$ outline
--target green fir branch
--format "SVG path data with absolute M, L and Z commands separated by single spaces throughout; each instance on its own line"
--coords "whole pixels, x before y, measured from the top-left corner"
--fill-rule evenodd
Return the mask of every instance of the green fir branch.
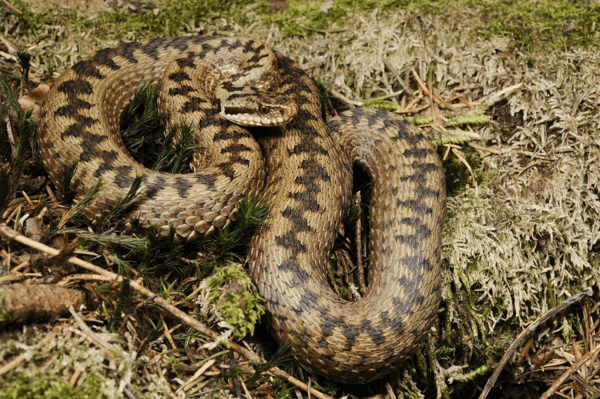
M 85 208 L 101 189 L 103 185 L 102 179 L 100 177 L 90 188 L 80 200 L 75 204 L 71 208 L 67 213 L 66 212 L 56 228 L 61 229 L 70 219 L 77 215 Z
M 137 175 L 132 183 L 128 192 L 112 209 L 105 219 L 103 223 L 106 225 L 116 216 L 123 212 L 131 205 L 139 199 L 141 194 L 141 185 L 143 181 L 144 175 Z

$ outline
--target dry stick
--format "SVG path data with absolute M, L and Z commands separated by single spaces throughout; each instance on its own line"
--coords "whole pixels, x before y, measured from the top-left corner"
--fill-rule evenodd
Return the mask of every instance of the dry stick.
M 585 291 L 572 296 L 564 301 L 556 307 L 550 310 L 527 327 L 514 341 L 507 350 L 495 369 L 492 375 L 488 380 L 479 398 L 480 399 L 485 399 L 498 378 L 501 372 L 522 341 L 543 323 L 571 305 L 578 302 L 586 296 L 592 296 L 593 292 L 592 288 L 588 287 Z
M 130 281 L 130 287 L 143 296 L 147 297 L 150 300 L 158 307 L 180 321 L 192 327 L 201 333 L 215 340 L 219 338 L 219 334 L 209 328 L 202 323 L 188 315 L 148 289 L 135 281 Z M 5 225 L 0 225 L 0 234 L 15 241 L 51 255 L 56 256 L 60 254 L 59 250 L 45 245 L 20 234 L 14 231 Z M 68 262 L 92 272 L 96 273 L 112 281 L 119 282 L 124 281 L 123 277 L 75 257 L 71 257 L 66 260 Z M 221 345 L 224 345 L 250 360 L 258 364 L 264 364 L 264 361 L 258 356 L 234 342 L 223 342 L 219 341 Z M 277 367 L 273 366 L 267 369 L 272 374 L 293 384 L 305 391 L 308 391 L 308 386 Z M 329 396 L 313 389 L 312 392 L 314 396 L 320 399 L 334 399 Z
M 574 99 L 572 109 L 572 116 L 574 117 L 576 114 L 581 103 L 588 95 L 593 88 L 600 80 L 600 76 L 594 80 L 594 81 L 586 90 L 581 97 L 577 97 L 575 91 L 574 94 Z
M 555 381 L 550 388 L 540 396 L 540 399 L 547 399 L 556 392 L 559 387 L 575 372 L 586 362 L 590 360 L 596 353 L 600 352 L 600 345 L 592 351 L 583 356 Z
M 359 107 L 364 105 L 363 102 L 352 100 L 348 98 L 339 92 L 333 89 L 330 89 L 330 93 L 335 97 L 345 103 L 351 105 L 357 106 Z
M 540 160 L 532 162 L 525 167 L 518 173 L 516 177 L 518 177 L 522 175 L 523 173 L 532 168 L 539 165 L 551 163 L 551 161 L 545 160 L 541 159 L 543 160 Z
M 356 248 L 358 279 L 361 295 L 365 295 L 366 291 L 366 287 L 364 271 L 364 266 L 362 256 L 362 222 L 360 214 L 356 222 Z M 361 204 L 361 192 L 357 191 L 354 200 L 356 205 L 360 208 Z
M 96 334 L 92 330 L 85 322 L 81 316 L 76 312 L 72 306 L 69 309 L 69 311 L 78 325 L 81 330 L 92 338 L 96 343 L 104 348 L 110 352 L 114 350 L 114 346 L 108 342 L 102 339 Z
M 401 77 L 399 73 L 396 69 L 387 58 L 384 57 L 382 60 L 385 66 L 389 69 L 406 92 L 408 95 L 412 95 L 412 91 L 410 88 L 404 81 Z
M 20 15 L 22 14 L 22 11 L 21 11 L 11 4 L 6 0 L 1 0 L 10 10 Z
M 55 317 L 67 313 L 69 306 L 79 307 L 89 302 L 84 292 L 76 289 L 47 284 L 40 284 L 32 285 L 21 283 L 14 283 L 15 279 L 19 277 L 33 277 L 31 273 L 27 273 L 16 276 L 6 276 L 0 279 L 0 281 L 14 281 L 10 284 L 0 286 L 0 293 L 4 293 L 4 300 L 0 306 L 11 316 L 9 322 L 14 323 L 22 323 L 30 321 Z M 35 277 L 41 276 L 36 273 Z M 0 321 L 0 325 L 4 324 Z
M 478 187 L 477 182 L 471 167 L 467 160 L 464 158 L 459 149 L 458 149 L 451 145 L 449 145 L 451 148 L 452 153 L 464 164 L 470 173 L 472 178 L 475 189 Z
M 200 368 L 196 372 L 191 378 L 175 391 L 175 395 L 182 391 L 187 391 L 199 382 L 200 377 L 216 362 L 216 359 L 212 359 L 207 362 Z
M 433 87 L 431 83 L 426 85 L 420 77 L 414 68 L 411 71 L 416 81 L 422 92 L 423 92 L 430 98 L 431 106 L 435 103 L 441 107 L 449 110 L 456 111 L 454 106 L 443 99 L 441 97 L 436 91 Z M 434 118 L 435 120 L 435 113 Z

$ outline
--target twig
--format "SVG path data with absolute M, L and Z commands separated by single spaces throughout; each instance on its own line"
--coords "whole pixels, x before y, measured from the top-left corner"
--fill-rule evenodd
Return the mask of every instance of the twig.
M 547 399 L 556 392 L 557 389 L 575 372 L 585 363 L 591 359 L 596 353 L 600 352 L 600 345 L 593 350 L 594 351 L 589 352 L 583 356 L 576 362 L 564 373 L 555 381 L 549 389 L 540 396 L 540 399 Z
M 593 292 L 592 288 L 588 287 L 586 290 L 571 297 L 565 300 L 558 306 L 550 310 L 536 320 L 523 331 L 514 341 L 509 347 L 495 369 L 492 375 L 488 380 L 479 398 L 480 399 L 485 399 L 498 378 L 501 372 L 522 341 L 543 323 L 551 318 L 571 305 L 580 301 L 586 296 L 592 296 Z
M 6 321 L 13 323 L 23 323 L 28 321 L 52 318 L 66 314 L 70 306 L 79 307 L 85 304 L 92 305 L 91 299 L 88 299 L 85 293 L 81 290 L 48 284 L 32 284 L 12 283 L 12 284 L 0 286 L 0 293 L 3 293 L 4 299 L 0 301 L 0 305 L 10 316 L 10 320 Z M 32 277 L 32 273 L 27 273 L 16 276 L 7 276 L 13 281 L 18 277 Z M 1 281 L 8 281 L 9 279 L 2 278 Z
M 183 391 L 187 391 L 193 387 L 197 383 L 200 378 L 216 361 L 215 359 L 212 359 L 208 361 L 200 368 L 198 370 L 192 377 L 179 388 L 175 391 L 175 394 L 177 394 L 183 390 Z
M 141 295 L 149 299 L 156 306 L 169 314 L 174 318 L 192 327 L 197 331 L 215 340 L 219 337 L 218 333 L 212 330 L 199 321 L 195 319 L 166 301 L 142 285 L 135 281 L 130 281 L 130 287 Z M 55 256 L 59 255 L 61 251 L 45 245 L 20 234 L 5 225 L 0 225 L 0 234 L 6 237 L 28 246 L 49 254 Z M 75 257 L 71 257 L 66 260 L 68 262 L 92 272 L 96 273 L 112 281 L 119 283 L 123 281 L 123 277 Z M 258 356 L 234 342 L 223 342 L 219 341 L 221 345 L 227 346 L 232 350 L 238 353 L 253 362 L 264 365 L 264 361 Z M 308 386 L 277 367 L 273 366 L 267 369 L 272 374 L 293 384 L 305 391 L 308 391 Z M 333 398 L 314 389 L 312 391 L 314 396 L 320 399 L 333 399 Z
M 17 14 L 21 15 L 22 13 L 22 11 L 21 11 L 15 7 L 6 0 L 1 0 L 9 9 Z
M 587 96 L 595 85 L 600 81 L 600 76 L 599 75 L 594 81 L 586 90 L 582 95 L 581 97 L 578 97 L 574 91 L 574 96 L 572 110 L 572 116 L 574 117 L 576 114 L 581 103 Z
M 111 344 L 103 340 L 95 334 L 78 313 L 74 309 L 74 308 L 70 306 L 69 311 L 78 325 L 81 330 L 92 338 L 97 343 L 108 351 L 111 351 L 115 348 Z M 111 352 L 111 354 L 115 354 Z
M 471 167 L 467 160 L 464 157 L 461 153 L 460 150 L 451 145 L 447 145 L 452 148 L 451 149 L 452 153 L 463 163 L 470 173 L 472 178 L 475 189 L 477 189 L 477 182 Z
M 366 292 L 366 286 L 364 272 L 364 268 L 362 256 L 362 221 L 360 216 L 356 222 L 356 255 L 357 263 L 358 281 L 361 294 L 363 296 Z M 359 208 L 361 204 L 361 192 L 357 191 L 355 195 L 354 202 Z
M 412 92 L 410 88 L 404 81 L 401 77 L 399 73 L 387 58 L 383 57 L 383 62 L 386 67 L 390 70 L 395 77 L 406 92 L 408 95 L 412 95 Z
M 110 358 L 115 357 L 115 354 L 102 345 L 99 341 L 97 341 L 95 336 L 91 335 L 86 331 L 81 330 L 70 326 L 69 328 L 68 326 L 68 331 L 81 336 L 85 339 L 89 341 L 99 347 L 107 356 L 112 357 Z
M 386 389 L 390 398 L 391 399 L 396 399 L 396 396 L 389 382 L 386 382 Z
M 547 164 L 552 162 L 547 160 L 541 159 L 543 160 L 540 160 L 532 162 L 522 169 L 517 175 L 517 177 L 521 176 L 524 172 L 534 167 L 543 164 Z
M 430 104 L 432 107 L 434 103 L 445 109 L 448 109 L 454 111 L 456 110 L 453 105 L 450 104 L 443 99 L 441 97 L 433 87 L 430 82 L 427 86 L 420 77 L 414 68 L 411 71 L 421 90 L 424 93 L 430 98 Z
M 474 143 L 468 142 L 467 144 L 471 147 L 478 150 L 494 154 L 499 155 L 503 154 L 504 153 L 500 150 L 495 149 L 478 145 Z
M 477 104 L 485 104 L 489 106 L 493 105 L 499 101 L 507 97 L 516 91 L 523 86 L 523 83 L 519 83 L 512 86 L 503 89 L 497 92 L 492 93 L 480 99 L 475 102 Z
M 359 107 L 364 105 L 363 103 L 359 101 L 355 101 L 348 98 L 342 94 L 335 90 L 331 89 L 330 92 L 333 96 L 345 103 L 351 105 L 357 106 Z

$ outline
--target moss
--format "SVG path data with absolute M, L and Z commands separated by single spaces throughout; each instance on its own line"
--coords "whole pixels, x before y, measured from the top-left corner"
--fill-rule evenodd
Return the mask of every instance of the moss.
M 81 32 L 96 31 L 97 37 L 109 36 L 113 39 L 139 40 L 176 35 L 197 30 L 210 19 L 221 18 L 242 26 L 246 26 L 258 20 L 264 24 L 277 26 L 286 37 L 304 36 L 316 33 L 344 31 L 347 20 L 353 14 L 370 12 L 376 9 L 393 11 L 398 9 L 415 10 L 422 13 L 448 15 L 449 9 L 455 7 L 472 9 L 481 8 L 485 17 L 480 23 L 479 36 L 486 40 L 495 35 L 509 36 L 515 40 L 515 44 L 525 46 L 531 49 L 540 49 L 548 45 L 561 49 L 567 46 L 598 45 L 600 34 L 596 22 L 600 17 L 600 5 L 581 0 L 573 1 L 544 0 L 535 2 L 524 0 L 511 1 L 505 0 L 486 1 L 482 0 L 337 0 L 329 2 L 318 0 L 289 0 L 286 11 L 275 14 L 269 9 L 267 0 L 256 1 L 250 4 L 241 0 L 218 1 L 214 0 L 185 0 L 181 1 L 164 1 L 157 3 L 158 12 L 148 9 L 138 13 L 124 12 L 120 9 L 100 13 L 97 18 L 84 18 L 71 9 L 61 10 L 61 19 L 67 21 L 72 31 Z M 20 30 L 28 32 L 36 37 L 47 34 L 46 28 L 56 22 L 55 11 L 50 9 L 34 13 L 23 1 L 18 0 L 14 3 L 24 14 L 17 16 Z
M 486 115 L 481 115 L 477 114 L 475 115 L 463 116 L 453 117 L 449 118 L 448 123 L 447 121 L 446 127 L 454 126 L 467 125 L 484 125 L 490 122 L 490 117 Z
M 249 334 L 253 336 L 255 325 L 265 312 L 265 308 L 262 304 L 263 300 L 257 292 L 255 287 L 249 277 L 241 267 L 235 264 L 230 265 L 216 270 L 211 276 L 207 278 L 207 284 L 210 290 L 208 300 L 215 305 L 223 315 L 228 323 L 234 327 L 234 333 L 241 337 Z
M 56 376 L 42 375 L 35 375 L 31 376 L 19 375 L 10 381 L 8 385 L 0 388 L 0 393 L 2 398 L 11 399 L 25 398 L 32 399 L 59 399 L 63 398 L 82 399 L 92 399 L 105 398 L 101 388 L 101 380 L 93 374 L 88 374 L 81 385 L 75 387 Z
M 479 31 L 482 37 L 486 39 L 493 35 L 507 35 L 531 49 L 539 49 L 546 45 L 559 49 L 566 47 L 579 46 L 598 45 L 600 37 L 599 27 L 595 26 L 600 18 L 600 4 L 592 4 L 588 1 L 577 0 L 573 1 L 566 1 L 544 0 L 533 2 L 526 0 L 509 1 L 502 0 L 491 2 L 477 2 L 483 4 L 490 20 L 488 27 Z

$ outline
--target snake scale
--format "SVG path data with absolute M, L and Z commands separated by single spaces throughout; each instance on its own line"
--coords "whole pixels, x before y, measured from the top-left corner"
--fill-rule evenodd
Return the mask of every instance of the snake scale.
M 235 217 L 237 202 L 244 196 L 260 198 L 270 206 L 270 216 L 252 239 L 247 257 L 250 273 L 266 303 L 271 332 L 278 341 L 293 341 L 298 358 L 318 373 L 345 383 L 366 383 L 390 372 L 417 350 L 435 319 L 441 295 L 441 237 L 446 201 L 442 167 L 433 145 L 416 129 L 397 116 L 382 110 L 358 109 L 344 112 L 325 125 L 321 115 L 320 97 L 313 82 L 294 61 L 256 40 L 237 38 L 180 37 L 140 43 L 127 43 L 101 50 L 70 68 L 56 81 L 42 107 L 38 138 L 41 157 L 53 183 L 62 190 L 65 171 L 77 160 L 78 166 L 70 187 L 79 199 L 100 178 L 105 185 L 83 212 L 93 220 L 100 220 L 127 192 L 136 175 L 143 175 L 143 193 L 127 217 L 167 230 L 173 225 L 179 237 L 190 240 L 225 225 Z M 192 120 L 199 136 L 193 174 L 168 174 L 145 169 L 127 153 L 119 133 L 119 116 L 143 80 L 155 79 L 160 89 L 158 104 L 173 115 L 169 125 Z M 372 190 L 369 217 L 369 285 L 364 297 L 358 302 L 343 301 L 330 287 L 327 276 L 328 259 L 340 227 L 343 210 L 352 194 L 352 163 L 360 164 L 372 178 Z M 244 126 L 266 126 L 253 136 Z

